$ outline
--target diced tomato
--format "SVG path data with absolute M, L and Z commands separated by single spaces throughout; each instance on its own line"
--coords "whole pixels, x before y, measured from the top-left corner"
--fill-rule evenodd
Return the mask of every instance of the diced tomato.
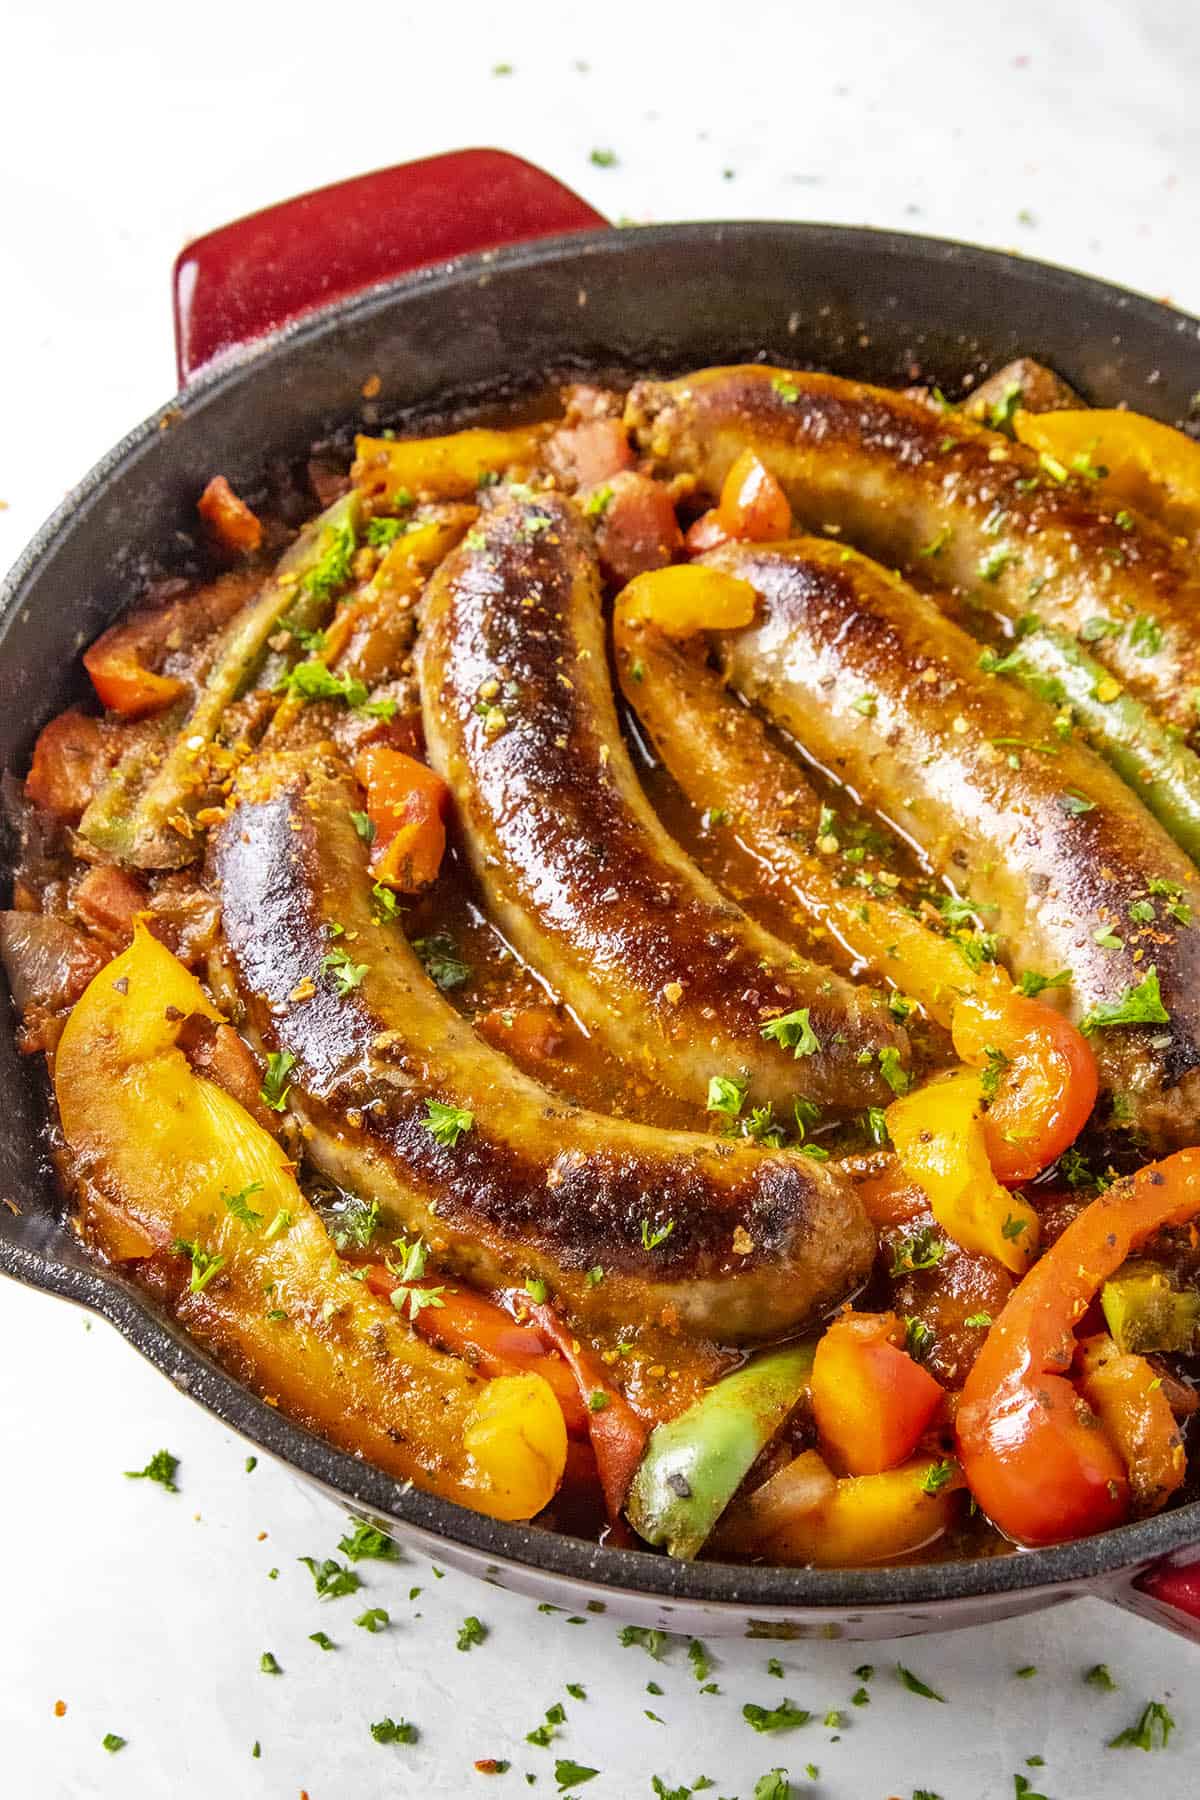
M 719 522 L 730 538 L 758 541 L 771 541 L 786 538 L 791 530 L 791 507 L 780 485 L 754 452 L 747 449 L 737 457 L 723 483 L 717 511 Z
M 445 820 L 449 811 L 450 793 L 444 781 L 420 761 L 382 743 L 372 743 L 359 753 L 355 763 L 355 775 L 366 791 L 368 816 L 374 829 L 371 868 L 376 880 L 401 892 L 414 892 L 434 881 L 439 871 L 446 844 Z
M 103 721 L 73 708 L 52 719 L 38 736 L 26 785 L 28 799 L 63 822 L 75 825 L 116 761 L 117 747 Z
M 1031 1179 L 1072 1144 L 1092 1111 L 1098 1091 L 1098 1070 L 1090 1044 L 1070 1021 L 1046 1002 L 1011 991 L 1001 997 L 966 997 L 955 1008 L 951 1035 L 958 1054 L 969 1064 L 982 1067 L 997 1051 L 1002 1057 L 998 1086 L 983 1120 L 988 1159 L 999 1180 L 1012 1184 Z
M 811 1389 L 813 1412 L 821 1440 L 847 1474 L 873 1474 L 898 1466 L 911 1455 L 943 1403 L 944 1395 L 936 1380 L 897 1345 L 904 1331 L 894 1315 L 844 1314 L 820 1338 L 814 1360 Z
M 211 479 L 197 503 L 197 509 L 221 547 L 233 554 L 251 554 L 260 548 L 263 534 L 261 521 L 233 490 L 225 477 L 220 475 Z
M 698 517 L 687 530 L 684 539 L 685 549 L 690 556 L 697 556 L 728 543 L 731 539 L 731 535 L 722 522 L 717 509 L 710 509 Z
M 682 551 L 683 539 L 669 493 L 661 484 L 640 473 L 627 471 L 615 476 L 594 495 L 598 510 L 594 513 L 597 549 L 604 575 L 616 585 L 623 585 L 638 574 L 669 565 Z
M 149 904 L 149 892 L 135 875 L 113 864 L 99 864 L 91 867 L 75 887 L 72 897 L 75 910 L 87 923 L 123 938 L 132 938 L 135 916 Z
M 634 466 L 635 458 L 620 418 L 593 418 L 559 428 L 548 441 L 546 448 L 547 459 L 558 474 L 582 489 L 591 488 Z

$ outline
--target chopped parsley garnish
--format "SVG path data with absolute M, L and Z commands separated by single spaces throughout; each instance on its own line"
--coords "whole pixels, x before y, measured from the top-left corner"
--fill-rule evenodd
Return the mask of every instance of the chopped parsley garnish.
M 1022 1679 L 1032 1679 L 1037 1675 L 1038 1671 L 1037 1666 L 1032 1664 L 1019 1667 L 1014 1672 L 1016 1677 Z
M 459 957 L 453 940 L 444 932 L 412 941 L 412 946 L 430 978 L 443 991 L 451 990 L 464 984 L 471 976 L 471 967 Z
M 980 1076 L 980 1092 L 986 1100 L 994 1099 L 999 1089 L 1004 1070 L 1008 1066 L 1010 1059 L 1003 1051 L 993 1046 L 984 1046 L 987 1063 Z
M 376 517 L 368 521 L 366 529 L 366 538 L 369 545 L 378 548 L 388 548 L 400 537 L 407 534 L 414 528 L 413 521 L 386 517 Z
M 618 161 L 617 155 L 611 148 L 593 148 L 590 153 L 589 160 L 595 167 L 608 168 L 616 166 Z
M 459 1651 L 465 1652 L 484 1642 L 487 1635 L 487 1629 L 475 1615 L 469 1615 L 464 1620 L 457 1634 L 456 1646 Z
M 260 1671 L 267 1674 L 276 1675 L 282 1674 L 282 1669 L 273 1653 L 267 1649 L 260 1655 Z
M 947 1247 L 945 1240 L 936 1235 L 932 1227 L 925 1226 L 906 1237 L 895 1248 L 890 1273 L 893 1279 L 911 1273 L 935 1267 L 943 1258 Z
M 875 717 L 877 710 L 877 697 L 870 693 L 864 693 L 851 703 L 851 710 L 865 717 Z
M 278 1112 L 284 1112 L 291 1084 L 288 1076 L 298 1060 L 289 1050 L 268 1053 L 266 1074 L 260 1092 L 260 1097 L 266 1106 Z
M 1001 1226 L 1002 1236 L 1005 1240 L 1016 1241 L 1027 1229 L 1027 1221 L 1014 1215 L 1007 1214 Z
M 1149 894 L 1165 898 L 1168 902 L 1167 910 L 1171 917 L 1179 924 L 1186 927 L 1192 923 L 1192 909 L 1182 898 L 1182 887 L 1163 878 L 1151 877 L 1147 885 Z
M 353 1521 L 353 1531 L 339 1539 L 338 1549 L 351 1560 L 372 1559 L 390 1561 L 400 1559 L 400 1551 L 398 1545 L 386 1532 L 363 1521 Z
M 200 1293 L 225 1264 L 226 1258 L 222 1255 L 208 1251 L 198 1242 L 178 1238 L 173 1242 L 172 1249 L 175 1254 L 186 1256 L 191 1260 L 192 1268 L 189 1286 L 192 1293 Z
M 794 404 L 799 398 L 799 390 L 796 384 L 781 376 L 777 376 L 772 379 L 771 385 L 774 392 L 788 404 Z
M 1074 817 L 1082 816 L 1095 810 L 1096 803 L 1074 790 L 1065 790 L 1057 796 L 1057 803 L 1062 811 L 1069 816 Z
M 263 1223 L 263 1215 L 250 1207 L 248 1203 L 250 1196 L 262 1191 L 262 1181 L 254 1181 L 237 1193 L 232 1195 L 221 1194 L 226 1211 L 248 1229 L 257 1232 Z
M 442 1103 L 433 1098 L 426 1101 L 427 1118 L 421 1121 L 437 1143 L 444 1148 L 454 1148 L 462 1136 L 470 1132 L 474 1125 L 474 1116 L 471 1111 Z
M 332 1639 L 321 1629 L 309 1635 L 309 1641 L 313 1642 L 323 1651 L 333 1651 L 336 1647 Z
M 174 1493 L 179 1491 L 173 1478 L 179 1465 L 179 1459 L 164 1449 L 155 1452 L 148 1462 L 145 1468 L 139 1471 L 123 1471 L 127 1479 L 146 1479 L 163 1487 L 166 1491 Z
M 733 1120 L 739 1115 L 749 1087 L 749 1080 L 722 1076 L 712 1076 L 709 1080 L 705 1110 L 723 1114 Z
M 689 1641 L 687 1655 L 696 1680 L 702 1683 L 707 1680 L 711 1672 L 711 1661 L 707 1648 L 701 1640 L 694 1638 Z
M 368 689 L 362 681 L 354 677 L 334 675 L 320 658 L 310 658 L 298 663 L 276 683 L 275 692 L 292 694 L 304 702 L 327 699 L 344 701 L 348 707 L 372 717 L 391 718 L 396 710 L 396 702 L 390 699 L 374 702 L 370 701 Z
M 1015 381 L 1006 385 L 1004 392 L 1000 399 L 987 407 L 986 422 L 991 429 L 1012 436 L 1013 421 L 1023 396 L 1020 383 Z
M 1124 940 L 1113 931 L 1110 925 L 1106 923 L 1097 928 L 1092 935 L 1093 941 L 1102 947 L 1110 949 L 1119 950 L 1124 949 Z
M 979 1311 L 967 1317 L 964 1322 L 968 1327 L 983 1328 L 990 1328 L 993 1322 L 992 1315 L 986 1311 Z
M 742 1712 L 744 1719 L 758 1732 L 765 1733 L 797 1728 L 807 1723 L 812 1716 L 809 1711 L 797 1707 L 786 1697 L 775 1708 L 767 1708 L 754 1703 L 743 1704 Z
M 890 1141 L 890 1137 L 887 1126 L 885 1109 L 873 1106 L 867 1108 L 863 1120 L 864 1132 L 872 1145 L 882 1148 L 887 1147 Z
M 1157 654 L 1163 648 L 1164 636 L 1163 628 L 1156 619 L 1148 615 L 1140 615 L 1133 621 L 1129 633 L 1129 642 L 1141 657 L 1148 658 Z
M 760 1034 L 763 1038 L 776 1042 L 784 1049 L 791 1049 L 797 1059 L 820 1051 L 820 1042 L 810 1024 L 810 1008 L 802 1008 L 772 1020 L 761 1028 Z
M 566 1717 L 565 1710 L 560 1703 L 555 1703 L 545 1712 L 544 1723 L 526 1734 L 526 1742 L 539 1747 L 547 1747 L 555 1734 L 557 1728 L 563 1724 Z
M 944 1703 L 944 1697 L 938 1693 L 903 1665 L 897 1664 L 896 1669 L 897 1676 L 901 1684 L 912 1693 L 928 1699 Z
M 344 1208 L 337 1216 L 333 1232 L 334 1244 L 339 1251 L 352 1247 L 364 1249 L 369 1246 L 377 1228 L 379 1219 L 379 1204 L 377 1200 L 366 1202 L 356 1196 L 348 1196 Z
M 773 1120 L 773 1105 L 769 1101 L 765 1106 L 753 1108 L 748 1118 L 742 1121 L 742 1130 L 744 1135 L 751 1140 L 778 1148 L 784 1143 L 785 1135 L 783 1127 Z
M 369 845 L 374 841 L 375 833 L 375 826 L 366 812 L 358 811 L 351 809 L 349 815 L 350 819 L 359 838 Z
M 586 516 L 591 517 L 603 516 L 611 504 L 614 497 L 614 490 L 610 484 L 605 483 L 594 489 L 588 497 L 584 504 L 583 510 Z
M 417 1741 L 418 1735 L 417 1727 L 404 1720 L 396 1721 L 389 1717 L 369 1725 L 370 1733 L 375 1742 L 386 1745 L 397 1744 L 411 1744 Z
M 308 1568 L 313 1578 L 317 1596 L 323 1599 L 332 1599 L 349 1595 L 361 1588 L 361 1578 L 357 1572 L 328 1558 L 319 1563 L 311 1555 L 296 1559 Z
M 951 540 L 953 534 L 952 529 L 949 525 L 943 525 L 926 545 L 919 547 L 917 554 L 923 558 L 934 558 L 939 557 Z
M 649 1219 L 643 1218 L 641 1222 L 641 1239 L 643 1248 L 649 1251 L 656 1248 L 668 1239 L 675 1229 L 675 1219 L 670 1219 L 664 1225 L 651 1227 Z
M 350 579 L 352 560 L 356 546 L 355 524 L 349 519 L 343 519 L 336 524 L 327 526 L 322 535 L 322 548 L 318 558 L 302 577 L 301 584 L 309 593 L 318 598 L 328 598 Z
M 1082 1678 L 1085 1683 L 1103 1691 L 1115 1691 L 1118 1685 L 1112 1676 L 1110 1671 L 1106 1664 L 1098 1663 L 1085 1672 Z
M 1117 1001 L 1100 1004 L 1090 1009 L 1081 1022 L 1080 1029 L 1087 1035 L 1100 1028 L 1122 1025 L 1163 1024 L 1170 1022 L 1170 1015 L 1162 1003 L 1156 966 L 1151 966 L 1143 980 L 1126 988 Z
M 931 1465 L 920 1482 L 921 1491 L 928 1495 L 935 1495 L 953 1479 L 958 1466 L 954 1459 L 942 1459 Z
M 1155 915 L 1153 901 L 1140 899 L 1131 903 L 1127 909 L 1127 915 L 1133 923 L 1146 923 L 1153 922 Z
M 352 991 L 360 986 L 369 968 L 368 964 L 356 965 L 349 952 L 339 946 L 323 955 L 320 966 L 322 973 L 332 973 L 337 997 L 345 997 Z
M 1108 1748 L 1137 1748 L 1148 1752 L 1166 1748 L 1172 1731 L 1176 1728 L 1176 1723 L 1164 1703 L 1152 1701 L 1146 1704 L 1136 1724 L 1125 1729 L 1109 1742 Z
M 934 1334 L 929 1326 L 918 1317 L 910 1316 L 905 1319 L 905 1350 L 915 1361 L 921 1361 L 928 1354 L 934 1339 Z
M 589 1393 L 587 1399 L 588 1412 L 595 1414 L 605 1410 L 611 1403 L 611 1396 L 606 1390 L 598 1388 Z
M 534 1303 L 539 1305 L 545 1303 L 548 1297 L 548 1288 L 546 1282 L 537 1276 L 529 1276 L 524 1283 L 524 1291 Z
M 792 1792 L 787 1773 L 783 1768 L 775 1768 L 757 1779 L 753 1792 L 752 1800 L 789 1800 Z
M 101 1740 L 102 1747 L 109 1753 L 115 1753 L 121 1750 L 127 1744 L 127 1739 L 117 1733 L 107 1732 Z
M 899 1050 L 892 1046 L 886 1046 L 879 1051 L 878 1056 L 881 1074 L 888 1086 L 898 1097 L 907 1094 L 911 1085 L 911 1075 L 903 1068 Z
M 354 1623 L 372 1634 L 376 1634 L 386 1628 L 390 1622 L 390 1616 L 387 1611 L 381 1608 L 376 1607 L 368 1609 L 356 1618 Z
M 980 580 L 989 583 L 996 582 L 1003 570 L 1015 558 L 1015 552 L 1002 545 L 997 545 L 978 564 L 977 572 Z
M 822 1110 L 818 1104 L 802 1096 L 794 1101 L 793 1110 L 797 1135 L 802 1141 L 806 1136 L 808 1131 L 814 1128 L 821 1120 Z
M 618 1634 L 619 1641 L 623 1647 L 641 1646 L 655 1660 L 660 1659 L 663 1648 L 668 1640 L 668 1634 L 656 1628 L 629 1625 L 621 1628 Z
M 1049 989 L 1068 987 L 1072 982 L 1072 973 L 1068 968 L 1049 976 L 1044 976 L 1036 972 L 1027 970 L 1021 975 L 1018 987 L 1020 993 L 1028 997 L 1034 997 Z

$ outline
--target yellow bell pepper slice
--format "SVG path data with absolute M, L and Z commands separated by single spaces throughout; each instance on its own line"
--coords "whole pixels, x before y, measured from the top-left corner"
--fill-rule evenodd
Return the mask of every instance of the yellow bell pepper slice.
M 1074 473 L 1093 476 L 1096 494 L 1105 501 L 1134 508 L 1161 524 L 1167 531 L 1195 542 L 1200 536 L 1200 445 L 1178 430 L 1137 413 L 1110 409 L 1085 409 L 1036 414 L 1019 409 L 1013 418 L 1016 438 L 1050 460 L 1057 478 Z
M 702 631 L 739 629 L 752 623 L 757 605 L 755 590 L 748 581 L 702 565 L 682 563 L 636 575 L 621 592 L 617 602 L 617 613 L 622 629 L 648 622 L 671 637 L 686 637 Z
M 983 1127 L 980 1075 L 965 1069 L 929 1083 L 890 1104 L 885 1117 L 904 1176 L 924 1190 L 938 1223 L 962 1248 L 991 1255 L 1020 1277 L 1036 1255 L 1040 1229 L 1037 1214 L 1025 1201 L 999 1184 L 991 1169 Z
M 428 499 L 462 499 L 474 493 L 489 475 L 526 473 L 536 464 L 541 446 L 554 426 L 541 424 L 504 430 L 473 428 L 444 436 L 393 440 L 360 435 L 356 440 L 356 457 L 351 473 L 355 485 L 367 496 L 394 504 L 402 492 Z
M 177 1295 L 173 1310 L 192 1333 L 251 1379 L 265 1395 L 346 1448 L 364 1454 L 394 1475 L 500 1519 L 530 1518 L 553 1498 L 566 1462 L 566 1431 L 554 1392 L 537 1374 L 482 1381 L 463 1363 L 420 1341 L 395 1309 L 341 1265 L 281 1146 L 225 1090 L 194 1073 L 176 1038 L 189 1015 L 220 1018 L 197 980 L 140 924 L 130 947 L 97 975 L 74 1008 L 57 1049 L 54 1077 L 61 1123 L 80 1180 L 83 1227 L 113 1257 L 152 1256 L 160 1282 Z

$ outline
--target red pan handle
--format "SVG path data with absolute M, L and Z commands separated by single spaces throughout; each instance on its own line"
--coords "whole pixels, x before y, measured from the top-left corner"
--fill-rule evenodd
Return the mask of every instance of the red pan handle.
M 1162 1559 L 1110 1593 L 1109 1597 L 1125 1609 L 1143 1616 L 1196 1643 L 1200 1643 L 1200 1554 L 1193 1548 Z
M 247 216 L 191 242 L 179 254 L 173 270 L 173 303 L 178 373 L 181 386 L 217 357 L 317 307 L 414 269 L 475 251 L 606 225 L 608 221 L 563 184 L 525 160 L 502 151 L 482 148 L 457 151 L 388 168 L 319 189 Z

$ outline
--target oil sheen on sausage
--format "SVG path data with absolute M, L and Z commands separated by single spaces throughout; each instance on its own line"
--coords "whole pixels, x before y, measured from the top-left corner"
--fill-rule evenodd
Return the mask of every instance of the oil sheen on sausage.
M 799 1093 L 825 1106 L 857 1107 L 889 1097 L 879 1073 L 878 1051 L 891 1045 L 907 1058 L 905 1033 L 888 1016 L 884 997 L 809 961 L 755 923 L 703 875 L 663 828 L 642 791 L 618 726 L 607 660 L 598 575 L 590 534 L 573 504 L 549 494 L 501 504 L 438 570 L 427 591 L 418 650 L 429 760 L 454 792 L 476 876 L 505 935 L 612 1053 L 702 1109 L 711 1076 L 749 1078 L 749 1098 L 788 1116 Z M 802 1058 L 762 1034 L 772 1019 L 806 1008 L 819 1048 Z
M 424 1237 L 445 1264 L 485 1287 L 519 1286 L 530 1276 L 541 1278 L 582 1325 L 659 1320 L 729 1342 L 771 1338 L 835 1304 L 864 1280 L 873 1256 L 874 1236 L 854 1192 L 835 1172 L 800 1155 L 603 1117 L 554 1097 L 484 1042 L 432 984 L 397 924 L 377 918 L 363 844 L 350 817 L 362 798 L 336 761 L 315 755 L 279 758 L 246 771 L 230 818 L 214 835 L 210 867 L 222 895 L 226 961 L 247 1008 L 248 1024 L 266 1048 L 291 1052 L 292 1103 L 308 1126 L 307 1152 L 326 1176 L 380 1204 L 386 1224 Z M 430 1102 L 458 1108 L 462 1131 L 433 1135 Z M 349 987 L 325 959 L 343 951 L 356 971 Z
M 980 668 L 978 645 L 924 597 L 868 559 L 823 539 L 800 539 L 780 546 L 725 546 L 705 559 L 753 583 L 764 607 L 753 626 L 720 638 L 717 649 L 729 681 L 919 846 L 934 868 L 972 898 L 1012 972 L 1071 970 L 1070 1006 L 1077 1020 L 1099 1005 L 1116 1002 L 1155 966 L 1169 1023 L 1098 1029 L 1094 1041 L 1106 1086 L 1124 1096 L 1133 1121 L 1155 1146 L 1196 1143 L 1200 1128 L 1200 883 L 1193 865 L 1112 771 L 1086 748 L 1055 736 L 1050 708 Z
M 1200 685 L 1200 586 L 1170 537 L 1149 522 L 1098 501 L 1085 474 L 1047 465 L 1034 452 L 952 410 L 943 411 L 905 394 L 825 375 L 753 365 L 709 369 L 670 383 L 640 382 L 630 393 L 626 418 L 636 440 L 662 473 L 689 473 L 715 494 L 738 453 L 751 447 L 780 482 L 804 528 L 836 533 L 889 566 L 920 567 L 928 578 L 1015 620 L 1030 612 L 1075 634 L 1086 632 L 1093 651 L 1123 683 L 1187 732 L 1197 727 L 1194 692 Z

